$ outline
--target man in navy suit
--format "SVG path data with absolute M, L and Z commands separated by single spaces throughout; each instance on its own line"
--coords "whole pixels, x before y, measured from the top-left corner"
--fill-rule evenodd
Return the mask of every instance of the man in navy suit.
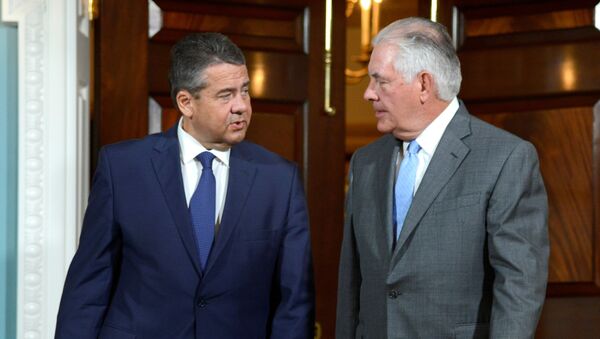
M 243 53 L 226 37 L 217 33 L 191 34 L 176 44 L 171 51 L 171 96 L 182 116 L 178 124 L 166 132 L 105 147 L 101 150 L 78 249 L 68 272 L 58 315 L 56 338 L 164 339 L 183 338 L 313 338 L 314 296 L 310 240 L 306 204 L 300 177 L 296 166 L 259 146 L 243 141 L 251 118 L 248 74 Z

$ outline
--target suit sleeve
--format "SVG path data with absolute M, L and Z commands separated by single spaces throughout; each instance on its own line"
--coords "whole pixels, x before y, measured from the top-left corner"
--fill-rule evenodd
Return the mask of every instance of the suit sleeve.
M 294 171 L 291 186 L 286 229 L 279 252 L 274 284 L 279 295 L 279 302 L 274 311 L 270 338 L 292 338 L 303 339 L 314 338 L 314 310 L 315 304 L 312 259 L 307 206 L 302 185 L 299 179 L 297 170 L 294 166 Z
M 522 142 L 513 151 L 504 164 L 490 198 L 487 215 L 489 260 L 495 275 L 493 287 L 493 299 L 490 334 L 490 338 L 533 338 L 544 301 L 547 281 L 549 248 L 547 224 L 547 216 L 548 210 L 546 193 L 539 169 L 536 151 L 530 143 Z
M 338 282 L 336 329 L 336 338 L 340 339 L 355 338 L 358 323 L 359 303 L 360 288 L 362 280 L 360 270 L 358 254 L 356 247 L 356 242 L 353 227 L 353 170 L 354 156 L 350 163 L 350 169 L 348 179 L 349 188 L 346 198 L 344 227 L 340 258 Z
M 86 339 L 96 339 L 102 326 L 107 308 L 109 304 L 118 260 L 120 253 L 120 238 L 113 215 L 113 192 L 108 157 L 104 148 L 100 153 L 98 166 L 94 178 L 87 208 L 84 219 L 79 246 L 70 266 L 65 283 L 57 319 L 56 339 L 69 339 L 73 338 Z

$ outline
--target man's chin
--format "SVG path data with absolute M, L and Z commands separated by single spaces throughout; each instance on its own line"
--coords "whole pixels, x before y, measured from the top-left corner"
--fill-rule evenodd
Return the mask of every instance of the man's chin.
M 380 123 L 378 122 L 376 126 L 376 127 L 378 131 L 379 132 L 383 134 L 387 134 L 392 132 L 393 130 L 393 128 L 384 123 Z
M 238 132 L 236 133 L 226 140 L 226 143 L 231 146 L 238 144 L 244 140 L 246 135 L 246 131 L 242 131 L 244 132 Z

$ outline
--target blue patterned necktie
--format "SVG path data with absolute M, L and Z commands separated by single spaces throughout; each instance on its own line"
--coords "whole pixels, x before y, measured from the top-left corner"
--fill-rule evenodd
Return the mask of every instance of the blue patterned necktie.
M 196 238 L 196 242 L 198 249 L 202 271 L 204 272 L 207 260 L 210 253 L 214 238 L 215 218 L 216 183 L 212 168 L 212 162 L 215 157 L 212 153 L 206 151 L 199 154 L 196 159 L 200 161 L 203 167 L 200 179 L 196 189 L 190 201 L 189 206 L 190 215 Z
M 412 140 L 409 144 L 402 160 L 396 181 L 395 188 L 395 221 L 396 229 L 395 238 L 398 239 L 403 226 L 403 224 L 412 201 L 415 183 L 416 173 L 418 165 L 417 153 L 419 152 L 420 147 L 416 140 Z

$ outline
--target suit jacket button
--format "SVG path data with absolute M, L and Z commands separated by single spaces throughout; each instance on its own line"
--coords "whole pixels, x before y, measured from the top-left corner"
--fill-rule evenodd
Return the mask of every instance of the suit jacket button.
M 390 292 L 389 290 L 388 297 L 391 299 L 396 299 L 399 295 L 400 293 L 399 292 L 395 290 L 391 290 Z
M 204 299 L 200 299 L 197 304 L 200 308 L 202 308 L 206 306 L 207 304 L 205 300 Z

